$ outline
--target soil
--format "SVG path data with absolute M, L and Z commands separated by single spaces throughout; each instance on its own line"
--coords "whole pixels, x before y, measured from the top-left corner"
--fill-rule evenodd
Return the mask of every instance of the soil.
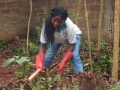
M 12 42 L 8 42 L 10 43 L 6 45 L 5 49 L 1 50 L 0 53 L 0 90 L 20 90 L 18 89 L 12 89 L 14 88 L 18 88 L 21 83 L 24 84 L 24 85 L 26 89 L 24 90 L 32 90 L 28 84 L 22 79 L 16 77 L 15 74 L 14 74 L 17 69 L 17 66 L 14 64 L 12 64 L 6 67 L 3 67 L 3 63 L 8 59 L 14 56 L 15 54 L 15 52 L 14 51 L 20 47 L 21 47 L 22 43 L 26 41 L 22 39 L 23 40 L 16 40 Z M 68 87 L 68 85 L 66 84 L 70 84 L 65 82 L 67 81 L 66 80 L 70 81 L 70 82 L 71 85 L 75 83 L 76 82 L 76 78 L 79 82 L 79 80 L 82 81 L 81 79 L 77 79 L 75 76 L 77 76 L 73 73 L 75 72 L 70 72 L 68 75 L 64 74 L 62 75 L 63 77 L 63 80 L 61 80 L 65 83 L 64 84 L 62 84 L 66 86 L 62 88 Z M 56 66 L 59 61 L 60 60 L 61 60 L 63 55 L 66 50 L 65 48 L 61 48 L 60 50 L 62 51 L 59 53 L 60 54 L 56 56 L 55 59 L 58 59 L 54 62 L 53 63 L 53 64 L 51 68 L 51 70 Z M 33 67 L 30 71 L 28 75 L 27 74 L 27 78 L 35 71 L 35 67 Z M 106 78 L 102 78 L 107 81 L 103 81 L 105 82 L 107 86 L 110 86 L 109 82 Z M 56 87 L 55 85 L 54 89 L 51 90 L 63 90 L 63 89 L 60 89 L 60 86 L 58 86 Z M 87 78 L 86 78 L 83 80 L 87 80 L 89 79 L 90 83 L 91 83 L 92 80 L 90 79 L 88 77 L 92 77 L 91 76 L 87 76 Z M 70 70 L 69 68 L 65 69 L 69 71 Z M 97 82 L 100 81 L 100 79 L 98 79 L 99 80 L 95 82 L 99 83 Z M 105 89 L 98 89 L 101 90 L 107 90 Z M 82 76 L 80 74 L 80 77 L 79 78 Z M 82 86 L 84 84 L 83 82 Z M 4 89 L 1 88 L 5 87 L 4 88 Z M 9 89 L 7 88 L 8 86 L 9 88 Z M 64 78 L 65 77 L 66 75 L 66 78 Z M 93 79 L 96 80 L 97 80 L 97 79 Z M 87 55 L 86 57 L 88 57 Z M 94 77 L 93 75 L 92 79 L 93 77 Z M 85 83 L 87 83 L 86 81 Z M 92 85 L 94 85 L 93 83 Z M 64 90 L 65 90 L 67 89 L 64 89 Z M 92 88 L 91 90 L 93 90 Z
M 9 82 L 10 79 L 11 81 L 11 78 L 15 78 L 16 77 L 14 73 L 16 70 L 16 68 L 11 66 L 5 68 L 4 67 L 0 67 L 0 84 L 4 83 L 2 84 Z
M 20 47 L 22 43 L 24 40 L 19 40 L 15 41 L 7 43 L 7 45 L 5 45 L 4 49 L 0 51 L 0 84 L 5 84 L 9 83 L 10 80 L 14 78 L 16 78 L 15 74 L 14 74 L 17 68 L 16 66 L 12 65 L 6 66 L 8 67 L 3 67 L 3 62 L 4 64 L 6 60 L 13 57 L 15 55 L 14 50 Z

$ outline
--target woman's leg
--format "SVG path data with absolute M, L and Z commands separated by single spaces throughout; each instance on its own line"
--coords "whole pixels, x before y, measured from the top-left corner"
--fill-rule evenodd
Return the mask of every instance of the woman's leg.
M 79 53 L 80 47 L 81 35 L 77 35 L 76 37 L 77 41 L 75 45 L 75 48 L 74 48 L 72 60 L 71 60 L 74 67 L 75 73 L 77 74 L 81 72 L 84 72 L 82 63 Z
M 45 54 L 44 62 L 44 66 L 48 68 L 49 68 L 54 59 L 55 56 L 58 50 L 62 44 L 54 42 L 55 43 L 49 44 L 49 45 L 47 50 Z

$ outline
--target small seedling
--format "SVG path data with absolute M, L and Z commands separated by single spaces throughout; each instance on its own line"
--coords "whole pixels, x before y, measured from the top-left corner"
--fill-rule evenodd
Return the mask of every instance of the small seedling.
M 22 77 L 26 75 L 30 68 L 27 66 L 31 64 L 30 59 L 28 57 L 24 57 L 14 56 L 14 57 L 7 60 L 3 65 L 5 67 L 6 67 L 12 63 L 13 63 L 13 62 L 18 64 L 18 69 L 15 73 L 17 76 L 21 78 Z M 21 68 L 22 66 L 22 70 Z

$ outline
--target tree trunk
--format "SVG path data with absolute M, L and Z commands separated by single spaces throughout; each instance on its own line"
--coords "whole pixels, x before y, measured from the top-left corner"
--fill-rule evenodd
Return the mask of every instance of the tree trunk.
M 119 50 L 119 30 L 120 30 L 119 26 L 120 20 L 119 22 L 120 14 L 120 1 L 119 0 L 115 0 L 115 8 L 114 21 L 114 39 L 113 52 L 113 61 L 112 74 L 112 81 L 116 82 L 118 79 L 118 64 Z

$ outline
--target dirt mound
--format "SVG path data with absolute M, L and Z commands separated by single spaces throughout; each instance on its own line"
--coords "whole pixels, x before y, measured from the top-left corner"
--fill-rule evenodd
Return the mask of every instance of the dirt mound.
M 81 73 L 78 75 L 77 76 L 79 82 L 79 86 L 80 90 L 107 90 L 107 87 L 104 79 L 97 76 L 93 74 L 85 73 Z

